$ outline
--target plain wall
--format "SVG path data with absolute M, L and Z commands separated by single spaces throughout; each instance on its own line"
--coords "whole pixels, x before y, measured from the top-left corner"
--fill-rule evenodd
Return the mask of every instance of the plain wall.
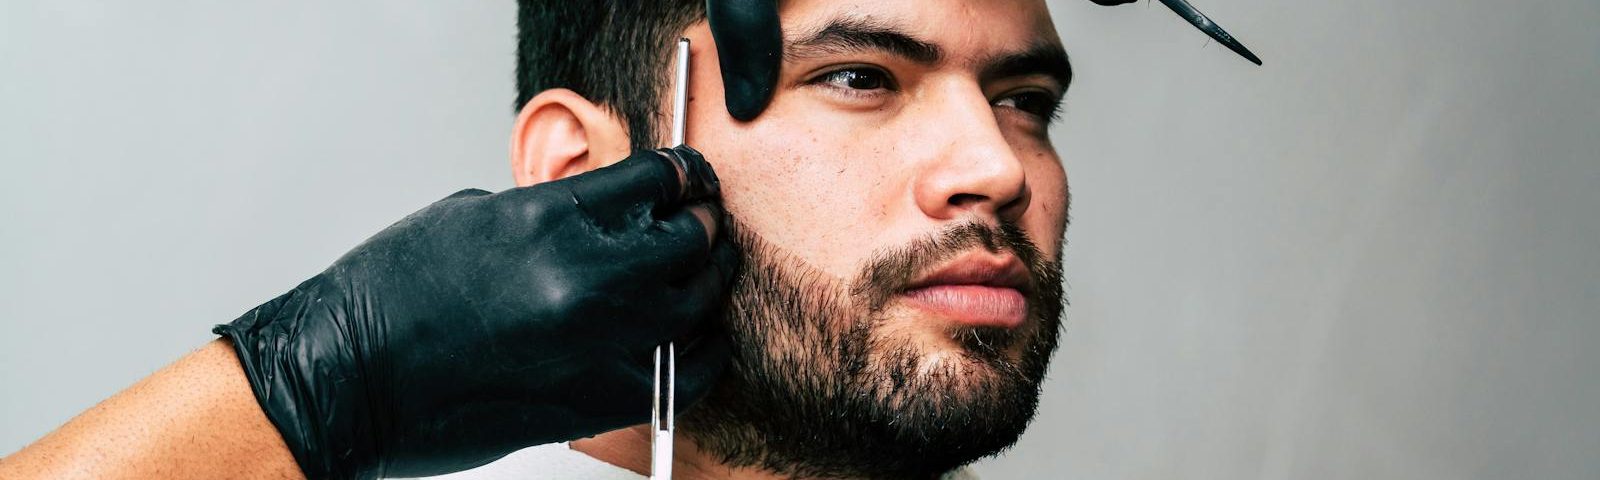
M 1260 0 L 1194 0 L 1266 60 L 1259 69 L 1206 39 L 1156 2 L 1106 9 L 1078 0 L 1055 0 L 1051 7 L 1079 74 L 1056 136 L 1076 200 L 1067 253 L 1068 325 L 1036 422 L 1013 451 L 978 465 L 987 478 L 1183 479 L 1594 479 L 1600 475 L 1600 313 L 1600 4 L 1591 0 L 1524 2 L 1469 0 L 1271 2 Z M 509 188 L 506 146 L 512 116 L 514 2 L 385 0 L 252 2 L 8 0 L 0 4 L 0 430 L 0 453 L 13 451 L 212 337 L 208 329 L 287 289 L 395 219 L 462 187 Z

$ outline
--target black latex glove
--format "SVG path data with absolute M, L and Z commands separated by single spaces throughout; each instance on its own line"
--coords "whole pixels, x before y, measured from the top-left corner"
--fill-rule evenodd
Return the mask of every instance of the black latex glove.
M 638 152 L 613 166 L 558 181 L 496 193 L 468 189 L 437 202 L 383 230 L 293 290 L 214 330 L 232 339 L 257 398 L 287 442 L 302 470 L 311 478 L 361 478 L 430 475 L 471 468 L 527 446 L 584 437 L 649 420 L 653 376 L 651 352 L 658 343 L 678 339 L 677 405 L 686 407 L 704 394 L 727 361 L 728 349 L 722 334 L 689 331 L 719 313 L 738 258 L 727 240 L 709 241 L 708 230 L 685 205 L 710 211 L 714 224 L 723 216 L 715 204 L 719 184 L 710 166 L 691 148 Z

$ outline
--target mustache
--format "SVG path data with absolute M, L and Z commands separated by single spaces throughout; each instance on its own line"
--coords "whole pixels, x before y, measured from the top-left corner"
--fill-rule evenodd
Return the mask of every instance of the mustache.
M 871 255 L 854 280 L 850 282 L 850 294 L 872 312 L 879 312 L 894 295 L 905 292 L 918 275 L 931 269 L 962 253 L 981 248 L 992 253 L 1009 253 L 1016 256 L 1027 268 L 1031 282 L 1036 288 L 1047 285 L 1055 276 L 1049 263 L 1044 260 L 1038 247 L 1015 222 L 1003 221 L 992 224 L 971 220 L 938 230 L 901 246 L 878 250 Z

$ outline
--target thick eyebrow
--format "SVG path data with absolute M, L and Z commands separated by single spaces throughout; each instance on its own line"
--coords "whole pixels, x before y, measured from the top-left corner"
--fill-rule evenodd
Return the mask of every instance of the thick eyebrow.
M 1073 72 L 1068 55 L 1062 46 L 1055 44 L 1039 44 L 1022 51 L 998 55 L 982 62 L 979 78 L 986 83 L 995 80 L 1033 75 L 1043 75 L 1051 78 L 1059 84 L 1063 91 L 1069 87 L 1073 77 Z
M 938 45 L 917 38 L 896 25 L 869 17 L 842 17 L 833 19 L 824 27 L 810 34 L 785 42 L 784 51 L 785 58 L 804 59 L 874 50 L 878 50 L 907 59 L 916 63 L 929 65 L 939 63 L 945 55 Z

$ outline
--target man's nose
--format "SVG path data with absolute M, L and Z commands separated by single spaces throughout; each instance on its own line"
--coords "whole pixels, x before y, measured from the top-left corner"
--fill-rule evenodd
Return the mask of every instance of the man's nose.
M 932 102 L 930 128 L 926 133 L 933 141 L 932 157 L 923 167 L 914 182 L 915 201 L 925 214 L 936 219 L 947 220 L 969 215 L 1006 221 L 1017 221 L 1026 210 L 1031 197 L 1024 167 L 1002 132 L 990 103 L 980 90 L 971 86 L 947 97 L 947 101 Z

